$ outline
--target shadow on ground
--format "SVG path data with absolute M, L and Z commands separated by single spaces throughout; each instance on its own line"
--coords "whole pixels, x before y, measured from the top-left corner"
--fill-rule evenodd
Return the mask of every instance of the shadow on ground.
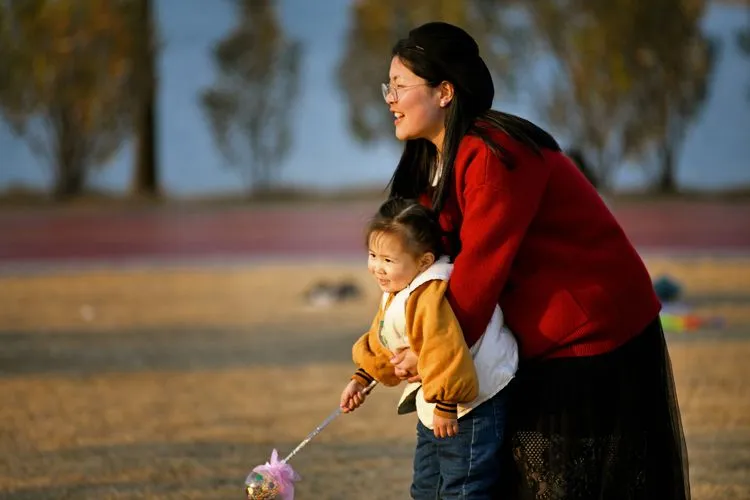
M 0 462 L 0 473 L 24 477 L 26 483 L 47 483 L 22 485 L 1 491 L 3 500 L 74 500 L 133 499 L 223 499 L 242 498 L 242 480 L 253 466 L 265 462 L 269 453 L 269 446 L 255 443 L 206 442 L 189 444 L 169 443 L 142 443 L 130 446 L 82 447 L 66 451 L 23 456 L 24 461 Z M 351 491 L 362 490 L 363 484 L 370 484 L 374 489 L 368 491 L 367 498 L 378 499 L 400 498 L 405 477 L 409 476 L 408 464 L 412 451 L 410 444 L 365 441 L 357 444 L 317 444 L 295 458 L 294 466 L 303 473 L 303 480 L 297 484 L 297 493 L 302 498 L 351 499 Z M 395 460 L 408 467 L 391 467 Z M 281 443 L 289 450 L 294 443 Z M 237 464 L 248 464 L 245 469 Z
M 238 330 L 203 330 L 197 331 L 150 331 L 94 333 L 0 333 L 0 377 L 48 374 L 61 374 L 82 375 L 94 373 L 186 370 L 193 371 L 245 367 L 263 365 L 286 366 L 293 365 L 351 361 L 351 346 L 358 335 L 335 334 L 330 336 L 290 334 L 275 332 L 253 332 Z

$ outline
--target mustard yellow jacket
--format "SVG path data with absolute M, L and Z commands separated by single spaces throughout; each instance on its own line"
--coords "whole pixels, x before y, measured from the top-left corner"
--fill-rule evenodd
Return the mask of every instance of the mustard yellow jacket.
M 446 297 L 448 281 L 433 280 L 423 284 L 411 293 L 406 303 L 406 332 L 411 349 L 418 355 L 418 372 L 422 379 L 422 389 L 425 401 L 436 404 L 434 414 L 446 418 L 456 418 L 457 404 L 470 402 L 477 397 L 479 384 L 473 360 L 456 317 Z M 385 311 L 391 305 L 392 293 L 379 308 L 370 328 L 354 345 L 352 351 L 354 363 L 359 367 L 352 378 L 366 386 L 374 379 L 387 386 L 397 386 L 401 381 L 395 374 L 394 367 L 389 361 L 395 355 L 380 342 L 379 333 Z

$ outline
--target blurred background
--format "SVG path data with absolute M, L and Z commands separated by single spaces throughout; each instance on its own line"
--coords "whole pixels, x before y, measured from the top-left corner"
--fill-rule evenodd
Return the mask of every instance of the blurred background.
M 0 402 L 0 497 L 10 499 L 239 498 L 248 469 L 267 460 L 273 447 L 287 453 L 334 408 L 351 371 L 350 344 L 368 328 L 379 295 L 365 273 L 361 227 L 380 201 L 401 152 L 379 84 L 387 80 L 391 46 L 413 26 L 436 19 L 458 24 L 475 36 L 497 83 L 495 108 L 527 117 L 553 133 L 603 196 L 645 259 L 662 300 L 690 453 L 694 499 L 750 499 L 750 257 L 750 2 L 742 0 L 576 0 L 0 0 Z M 414 421 L 394 414 L 397 391 L 378 390 L 360 413 L 339 419 L 296 458 L 300 498 L 389 499 L 407 496 Z
M 436 18 L 460 24 L 476 36 L 497 81 L 496 107 L 531 119 L 554 132 L 563 144 L 584 154 L 602 187 L 619 191 L 747 191 L 750 185 L 748 128 L 750 124 L 750 16 L 746 1 L 663 0 L 647 7 L 627 2 L 567 1 L 498 2 L 489 0 L 441 1 L 234 1 L 230 0 L 72 1 L 3 0 L 1 24 L 2 77 L 0 145 L 0 186 L 6 192 L 52 193 L 61 198 L 88 192 L 189 197 L 288 188 L 332 191 L 355 187 L 381 187 L 388 179 L 400 152 L 378 84 L 387 78 L 390 46 L 412 26 Z

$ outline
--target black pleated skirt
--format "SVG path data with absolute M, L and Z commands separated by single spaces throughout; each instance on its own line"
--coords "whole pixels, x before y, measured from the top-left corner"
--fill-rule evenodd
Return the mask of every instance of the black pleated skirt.
M 502 472 L 504 485 L 501 498 L 513 500 L 685 500 L 690 498 L 686 449 L 671 365 L 661 324 L 658 317 L 642 334 L 610 353 L 591 357 L 558 359 L 522 364 L 516 378 L 509 387 L 510 395 L 508 432 L 505 443 L 505 458 L 508 464 Z

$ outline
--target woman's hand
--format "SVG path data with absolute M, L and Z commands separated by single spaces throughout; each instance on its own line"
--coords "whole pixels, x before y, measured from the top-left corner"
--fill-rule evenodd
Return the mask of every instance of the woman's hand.
M 433 417 L 433 430 L 435 437 L 439 438 L 452 437 L 458 435 L 458 420 L 453 418 L 448 418 L 435 415 Z
M 420 382 L 421 378 L 418 373 L 417 369 L 418 357 L 411 349 L 405 348 L 395 353 L 395 355 L 389 360 L 394 367 L 395 375 L 401 379 L 410 382 Z
M 341 395 L 340 406 L 344 413 L 348 413 L 353 411 L 364 403 L 367 395 L 364 386 L 355 380 L 351 380 L 347 386 L 346 386 Z

